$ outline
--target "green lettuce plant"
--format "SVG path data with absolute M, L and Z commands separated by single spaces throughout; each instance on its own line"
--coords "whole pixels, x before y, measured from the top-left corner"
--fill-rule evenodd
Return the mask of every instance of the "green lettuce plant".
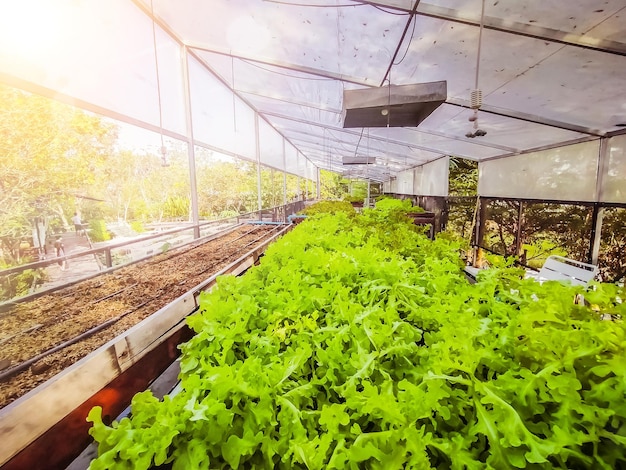
M 589 291 L 555 282 L 538 283 L 522 278 L 523 271 L 504 262 L 480 275 L 477 284 L 469 284 L 462 273 L 457 243 L 442 236 L 430 242 L 410 221 L 386 219 L 379 210 L 356 216 L 340 213 L 312 218 L 269 247 L 261 262 L 242 277 L 221 277 L 214 292 L 200 296 L 200 310 L 187 321 L 197 334 L 182 347 L 180 392 L 159 402 L 149 391 L 134 396 L 131 416 L 105 426 L 97 406 L 90 412 L 91 433 L 99 445 L 99 455 L 90 468 L 146 468 L 170 463 L 173 468 L 427 469 L 588 468 L 611 469 L 625 467 L 626 423 L 626 330 L 622 321 L 601 321 L 602 312 L 623 318 L 625 290 L 614 285 L 596 284 Z M 575 296 L 583 292 L 589 305 L 574 304 Z

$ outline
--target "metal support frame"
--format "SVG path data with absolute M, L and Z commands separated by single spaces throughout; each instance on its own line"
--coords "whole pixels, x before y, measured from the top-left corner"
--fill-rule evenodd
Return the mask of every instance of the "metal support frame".
M 599 205 L 603 195 L 605 177 L 608 172 L 610 153 L 609 138 L 602 138 L 599 145 L 597 172 L 596 179 L 596 191 L 595 198 L 597 202 L 594 204 L 589 251 L 589 263 L 594 264 L 598 263 L 601 242 L 602 230 L 602 224 L 604 212 L 604 208 Z
M 187 131 L 187 145 L 191 199 L 191 212 L 195 239 L 200 238 L 199 216 L 195 156 L 195 150 L 193 132 L 193 125 L 191 105 L 190 80 L 189 75 L 189 68 L 187 47 L 183 45 L 181 50 L 183 69 L 183 78 Z
M 186 41 L 186 45 L 194 50 L 232 57 L 243 60 L 262 64 L 296 72 L 305 73 L 325 78 L 333 79 L 364 86 L 375 87 L 379 85 L 376 81 L 366 78 L 359 78 L 315 68 L 297 65 L 281 61 L 262 58 L 252 55 L 245 55 L 241 53 L 236 53 L 229 49 L 224 49 Z
M 524 121 L 548 126 L 561 129 L 590 135 L 598 137 L 602 137 L 606 134 L 603 130 L 594 129 L 567 122 L 559 121 L 532 114 L 522 112 L 483 104 L 480 109 L 481 112 L 517 119 Z M 464 99 L 449 97 L 445 103 L 451 105 L 458 106 L 464 108 L 471 109 L 470 101 Z
M 259 219 L 261 218 L 262 204 L 262 187 L 261 164 L 260 139 L 259 122 L 259 114 L 255 112 L 255 149 L 257 169 L 257 198 L 259 215 Z
M 523 201 L 519 200 L 518 215 L 517 230 L 516 237 L 516 256 L 520 256 L 521 252 L 522 225 L 523 215 Z
M 282 140 L 282 146 L 283 168 L 283 205 L 287 206 L 287 174 L 286 167 L 287 169 L 286 158 L 286 142 L 284 138 Z
M 317 199 L 321 199 L 321 174 L 320 176 L 321 169 L 318 167 L 316 167 L 316 179 L 317 177 L 316 186 L 317 186 L 316 193 L 316 197 Z
M 302 193 L 301 182 L 301 176 L 299 175 L 297 175 L 297 189 L 298 199 L 300 199 Z

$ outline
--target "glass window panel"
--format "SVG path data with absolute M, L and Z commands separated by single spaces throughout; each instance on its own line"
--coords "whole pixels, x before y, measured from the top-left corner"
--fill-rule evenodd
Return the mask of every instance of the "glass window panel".
M 305 157 L 300 153 L 298 155 L 298 170 L 297 174 L 302 178 L 306 178 L 307 176 L 307 161 Z
M 262 189 L 261 187 L 262 204 L 262 208 L 265 209 L 276 207 L 283 204 L 283 173 L 275 169 L 264 166 L 262 166 L 261 171 Z
M 315 184 L 316 184 L 317 178 L 317 168 L 315 164 L 314 164 L 309 160 L 307 160 L 307 178 L 313 182 Z
M 595 200 L 597 165 L 599 142 L 595 141 L 521 155 L 479 163 L 479 195 L 487 196 L 582 201 L 591 201 Z

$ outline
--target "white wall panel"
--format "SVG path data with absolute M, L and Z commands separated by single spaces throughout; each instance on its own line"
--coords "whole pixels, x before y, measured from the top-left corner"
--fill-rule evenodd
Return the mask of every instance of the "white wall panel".
M 419 167 L 414 170 L 414 181 L 413 194 L 425 196 L 448 196 L 449 157 L 444 157 L 429 163 L 425 164 Z
M 298 158 L 299 158 L 298 154 L 297 149 L 287 142 L 285 145 L 286 163 L 286 172 L 293 174 L 297 174 L 298 170 Z
M 249 159 L 256 160 L 255 144 L 254 113 L 251 109 L 237 98 L 233 99 L 233 93 L 222 83 L 201 65 L 197 60 L 189 58 L 189 67 L 191 104 L 194 138 L 199 141 Z
M 129 0 L 110 0 L 105 2 L 65 0 L 21 0 L 0 2 L 0 71 L 17 78 L 153 125 L 159 125 L 159 100 L 152 29 L 152 21 Z M 157 26 L 156 31 L 156 45 L 159 68 L 163 127 L 181 134 L 185 134 L 184 91 L 180 47 Z
M 272 127 L 268 123 L 261 119 L 259 119 L 260 156 L 261 163 L 284 171 L 283 152 L 283 137 Z
M 414 171 L 410 170 L 398 172 L 396 182 L 395 180 L 397 190 L 396 192 L 400 194 L 413 194 L 414 180 Z
M 573 145 L 479 163 L 479 177 L 478 194 L 484 196 L 582 201 L 593 201 L 596 196 L 596 180 L 600 140 Z
M 626 135 L 610 138 L 609 140 L 608 149 L 608 160 L 602 182 L 602 187 L 600 193 L 600 201 L 605 202 L 626 203 Z

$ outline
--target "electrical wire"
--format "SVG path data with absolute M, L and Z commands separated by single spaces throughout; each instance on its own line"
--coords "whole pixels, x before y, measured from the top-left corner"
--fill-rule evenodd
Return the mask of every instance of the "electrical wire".
M 160 141 L 161 145 L 162 163 L 165 166 L 167 163 L 165 153 L 165 149 L 163 135 L 162 103 L 161 95 L 160 78 L 158 59 L 157 47 L 156 42 L 156 28 L 154 16 L 153 0 L 150 0 L 150 4 L 152 24 L 152 34 L 154 54 L 155 64 L 156 79 L 158 99 L 159 119 Z
M 276 0 L 262 0 L 269 3 L 293 6 L 304 7 L 327 8 L 341 8 L 350 7 L 365 6 L 369 6 L 388 14 L 399 16 L 406 16 L 411 14 L 408 12 L 401 12 L 391 11 L 384 8 L 380 6 L 365 2 L 354 1 L 354 3 L 348 4 L 337 4 L 333 5 L 329 4 L 312 4 L 291 2 Z
M 482 36 L 484 27 L 484 18 L 485 4 L 485 0 L 482 0 L 481 16 L 480 20 L 480 24 L 478 44 L 477 59 L 476 64 L 475 85 L 475 89 L 478 89 L 479 73 L 479 68 L 481 53 Z
M 380 86 L 383 86 L 390 73 L 400 49 L 403 43 L 409 28 L 417 13 L 417 9 L 419 5 L 420 0 L 416 0 L 412 9 L 409 17 L 397 46 L 391 59 L 388 67 L 385 73 L 381 82 Z M 410 41 L 409 44 L 410 47 Z
M 365 4 L 357 2 L 350 4 L 333 5 L 329 4 L 311 4 L 291 2 L 276 0 L 262 0 L 268 3 L 274 3 L 284 5 L 303 7 L 311 7 L 328 8 L 343 7 L 347 7 L 364 6 Z
M 406 16 L 411 14 L 408 12 L 396 12 L 387 10 L 377 5 L 367 4 L 368 3 L 363 3 L 363 5 L 368 5 L 373 7 L 376 9 L 388 14 L 399 16 Z
M 394 66 L 399 65 L 401 64 L 406 57 L 410 48 L 411 43 L 415 33 L 416 25 L 417 22 L 414 16 L 412 19 L 413 24 L 412 29 L 412 30 L 406 49 L 402 57 L 398 62 L 394 62 L 393 64 Z M 389 74 L 389 76 L 391 72 L 390 70 Z

